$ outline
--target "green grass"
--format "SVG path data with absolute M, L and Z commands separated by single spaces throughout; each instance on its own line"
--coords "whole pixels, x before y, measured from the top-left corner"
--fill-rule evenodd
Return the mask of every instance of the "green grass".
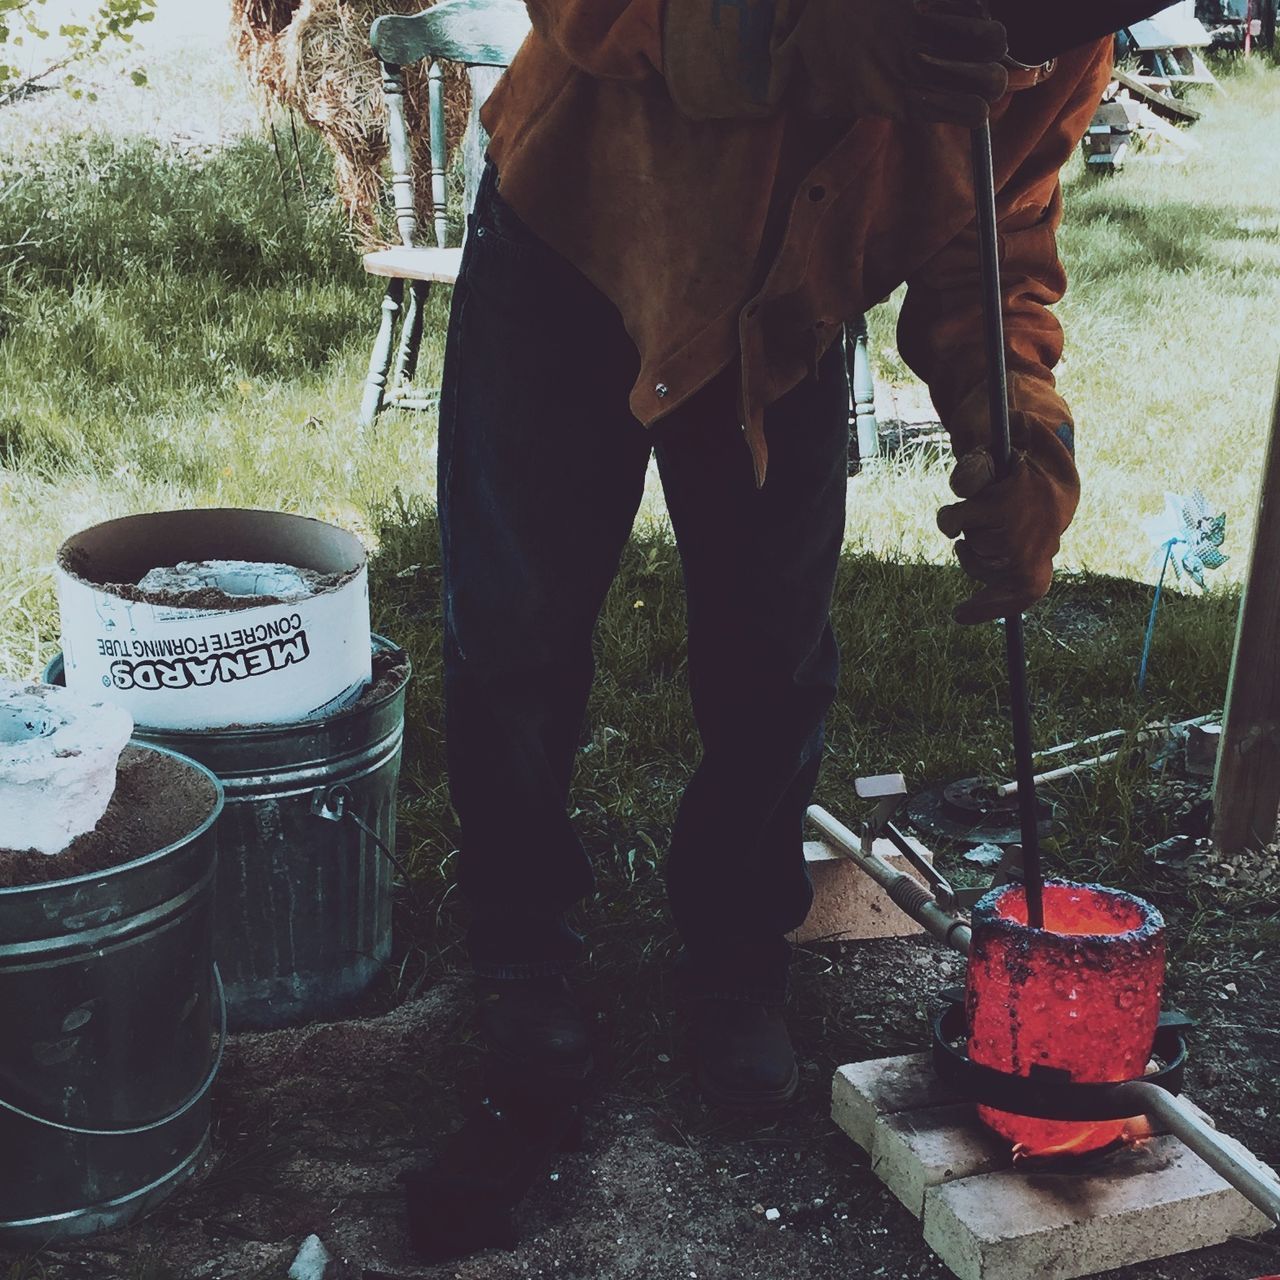
M 372 537 L 370 513 L 395 500 L 429 497 L 435 483 L 431 416 L 388 413 L 366 439 L 352 427 L 378 303 L 331 196 L 327 161 L 314 142 L 303 142 L 307 197 L 291 174 L 282 180 L 274 151 L 259 127 L 222 149 L 185 158 L 156 133 L 146 112 L 118 93 L 109 108 L 125 132 L 92 131 L 79 113 L 68 131 L 42 101 L 23 131 L 0 116 L 0 535 L 8 552 L 0 568 L 0 674 L 33 673 L 53 647 L 56 625 L 48 567 L 60 539 L 87 523 L 131 511 L 177 505 L 243 503 L 279 507 L 332 518 Z M 1162 507 L 1163 491 L 1199 485 L 1228 515 L 1228 562 L 1214 588 L 1230 590 L 1243 576 L 1280 324 L 1280 154 L 1269 142 L 1280 128 L 1279 72 L 1256 63 L 1225 78 L 1226 93 L 1204 97 L 1205 119 L 1190 133 L 1199 149 L 1183 166 L 1137 155 L 1124 173 L 1101 179 L 1070 166 L 1063 249 L 1074 283 L 1060 310 L 1069 340 L 1060 380 L 1076 412 L 1085 497 L 1061 556 L 1065 568 L 1151 580 L 1150 549 L 1138 523 Z M 871 468 L 850 490 L 848 546 L 898 562 L 946 564 L 951 550 L 933 526 L 933 511 L 947 498 L 945 461 L 920 456 Z M 155 67 L 147 104 L 188 93 L 224 117 L 235 95 L 223 77 L 169 64 Z M 881 378 L 904 376 L 891 341 L 897 298 L 872 314 L 872 342 Z M 447 294 L 434 299 L 420 381 L 437 384 Z M 661 496 L 652 484 L 644 520 L 662 523 Z
M 0 425 L 0 674 L 33 674 L 56 647 L 56 614 L 48 567 L 60 539 L 95 520 L 140 509 L 209 503 L 273 506 L 326 517 L 356 529 L 395 571 L 434 564 L 432 416 L 389 412 L 363 437 L 353 421 L 378 302 L 331 196 L 327 159 L 314 141 L 303 143 L 307 196 L 258 129 L 193 160 L 132 125 L 122 134 L 78 129 L 25 138 L 0 133 Z M 1075 283 L 1061 310 L 1070 341 L 1062 381 L 1077 412 L 1087 498 L 1065 548 L 1066 573 L 1032 626 L 1032 661 L 1041 677 L 1037 727 L 1042 742 L 1134 722 L 1164 707 L 1189 715 L 1221 702 L 1237 582 L 1242 572 L 1280 318 L 1280 154 L 1264 143 L 1280 125 L 1279 73 L 1255 66 L 1228 76 L 1193 133 L 1199 151 L 1182 167 L 1137 157 L 1126 172 L 1100 180 L 1072 166 L 1063 246 Z M 945 493 L 946 463 L 920 456 L 871 467 L 850 489 L 848 551 L 838 601 L 848 688 L 833 716 L 833 763 L 822 786 L 839 805 L 856 770 L 902 768 L 916 781 L 993 768 L 1006 751 L 996 631 L 957 631 L 946 618 L 964 584 L 932 522 Z M 584 821 L 600 836 L 657 823 L 641 847 L 621 851 L 632 871 L 652 860 L 696 743 L 681 693 L 654 673 L 680 675 L 683 629 L 677 567 L 657 492 L 651 492 L 623 605 L 602 623 L 603 662 L 592 711 L 600 749 L 583 757 Z M 1157 638 L 1151 699 L 1138 702 L 1131 689 L 1147 592 L 1120 579 L 1146 577 L 1149 552 L 1136 520 L 1160 507 L 1163 487 L 1195 483 L 1228 509 L 1232 560 L 1206 601 L 1171 599 Z M 433 583 L 427 567 L 384 579 L 379 598 L 390 634 L 417 636 L 420 698 L 435 696 Z M 425 726 L 407 765 L 420 797 L 422 859 L 433 864 L 450 845 L 438 735 Z M 420 381 L 437 383 L 447 294 L 434 297 Z M 889 343 L 894 303 L 872 316 L 880 377 L 903 374 Z M 1100 849 L 1125 840 L 1123 802 L 1082 827 Z M 423 705 L 415 722 L 438 725 L 438 706 Z M 1055 635 L 1054 617 L 1080 621 Z
M 359 532 L 373 552 L 374 624 L 413 653 L 399 839 L 416 881 L 397 904 L 397 953 L 383 996 L 406 999 L 461 962 L 462 909 L 452 885 L 458 834 L 448 803 L 443 751 L 432 415 L 387 413 L 363 436 L 353 426 L 380 294 L 361 274 L 348 230 L 332 202 L 326 160 L 314 142 L 303 145 L 308 195 L 279 172 L 271 143 L 256 130 L 196 159 L 184 158 L 122 108 L 128 127 L 114 135 L 76 113 L 71 131 L 18 129 L 0 114 L 0 597 L 0 675 L 34 675 L 58 645 L 50 565 L 60 540 L 91 522 L 134 511 L 192 505 L 266 505 L 328 518 Z M 1215 710 L 1223 697 L 1280 330 L 1280 72 L 1255 66 L 1230 75 L 1193 133 L 1200 150 L 1180 168 L 1135 156 L 1127 172 L 1101 180 L 1072 165 L 1063 246 L 1074 284 L 1060 311 L 1069 336 L 1062 383 L 1077 413 L 1085 499 L 1052 594 L 1027 625 L 1039 743 Z M 654 484 L 598 628 L 599 670 L 583 735 L 574 792 L 575 822 L 596 864 L 600 892 L 582 910 L 594 943 L 593 980 L 616 1013 L 614 1078 L 620 1090 L 655 1095 L 654 1055 L 672 1050 L 659 972 L 676 947 L 662 895 L 661 864 L 680 792 L 697 760 L 698 744 L 684 683 L 685 627 L 678 559 Z M 850 488 L 848 542 L 833 612 L 845 662 L 817 799 L 842 816 L 858 817 L 852 782 L 859 774 L 903 770 L 911 787 L 1011 769 L 999 630 L 954 628 L 948 614 L 966 587 L 932 521 L 946 494 L 946 463 L 921 456 L 870 467 Z M 1178 914 L 1171 973 L 1184 1003 L 1280 936 L 1276 904 L 1245 887 L 1224 904 L 1150 880 L 1141 851 L 1170 833 L 1158 775 L 1124 760 L 1056 793 L 1068 820 L 1045 853 L 1053 870 L 1142 888 Z M 1229 514 L 1229 562 L 1206 597 L 1171 593 L 1158 630 L 1148 697 L 1137 697 L 1133 682 L 1150 595 L 1149 551 L 1137 521 L 1161 508 L 1164 489 L 1196 485 Z M 843 1027 L 841 1045 L 893 1053 L 914 1045 L 918 1027 L 884 1029 L 872 1020 Z M 891 343 L 897 299 L 871 316 L 879 376 L 905 376 Z M 437 385 L 447 296 L 434 299 L 419 381 Z M 808 1029 L 842 1016 L 815 982 L 798 1015 Z M 229 1174 L 252 1183 L 275 1156 L 267 1144 Z M 6 1280 L 39 1280 L 40 1262 L 14 1263 Z M 826 972 L 828 957 L 802 955 L 801 974 Z
M 422 416 L 387 415 L 367 441 L 352 432 L 354 409 L 380 298 L 365 276 L 328 188 L 328 163 L 314 143 L 306 147 L 310 200 L 294 187 L 286 201 L 272 148 L 259 137 L 243 138 L 197 165 L 151 139 L 68 138 L 0 160 L 0 245 L 11 246 L 0 259 L 0 528 L 9 552 L 0 571 L 0 673 L 32 671 L 57 629 L 47 569 L 59 540 L 79 525 L 134 510 L 195 504 L 275 506 L 327 517 L 364 530 L 369 507 L 388 499 L 398 484 L 425 493 L 431 484 L 430 438 Z M 423 358 L 423 378 L 439 381 L 438 343 Z M 434 332 L 444 325 L 443 294 L 431 311 Z
M 841 814 L 858 812 L 852 784 L 860 774 L 903 770 L 910 785 L 1011 770 L 1001 635 L 996 628 L 963 629 L 939 623 L 958 599 L 964 583 L 948 568 L 897 564 L 849 553 L 843 565 L 834 614 L 843 656 L 841 692 L 829 720 L 827 761 L 816 799 Z M 625 926 L 639 906 L 646 917 L 661 919 L 660 863 L 681 790 L 697 758 L 696 733 L 684 683 L 685 641 L 678 558 L 666 537 L 650 532 L 633 539 L 602 615 L 598 635 L 599 673 L 589 709 L 575 783 L 578 827 L 595 860 L 603 891 L 588 911 L 607 939 L 616 923 L 621 947 L 662 950 L 671 942 Z M 1027 633 L 1038 731 L 1042 745 L 1120 726 L 1135 729 L 1156 715 L 1183 718 L 1219 706 L 1230 652 L 1233 601 L 1224 595 L 1206 600 L 1172 597 L 1162 620 L 1153 671 L 1153 697 L 1134 693 L 1135 658 L 1149 602 L 1148 590 L 1119 579 L 1071 578 L 1061 583 L 1051 604 L 1036 613 Z M 433 515 L 426 510 L 398 512 L 383 526 L 374 587 L 379 627 L 411 648 L 418 669 L 411 689 L 402 826 L 425 898 L 418 905 L 417 943 L 429 968 L 452 961 L 459 932 L 451 871 L 458 835 L 447 802 L 443 757 L 441 687 L 436 624 L 439 578 Z M 1092 879 L 1141 883 L 1141 850 L 1168 834 L 1163 816 L 1147 803 L 1158 784 L 1156 777 L 1122 763 L 1059 794 L 1070 816 L 1064 835 L 1048 849 L 1055 868 Z
M 412 910 L 403 911 L 401 992 L 415 989 L 457 958 L 457 900 L 450 888 L 456 836 L 445 790 L 441 728 L 432 416 L 390 412 L 362 436 L 353 425 L 380 293 L 361 273 L 350 235 L 332 200 L 326 157 L 312 141 L 303 146 L 307 196 L 257 129 L 193 159 L 134 125 L 116 133 L 78 127 L 29 137 L 0 127 L 0 608 L 0 675 L 34 674 L 56 647 L 57 619 L 48 566 L 61 539 L 90 522 L 131 511 L 207 504 L 272 506 L 329 518 L 359 531 L 375 554 L 377 626 L 411 648 L 416 664 L 403 797 L 405 846 L 420 878 Z M 1067 570 L 1028 628 L 1040 743 L 1214 709 L 1222 699 L 1280 327 L 1279 72 L 1254 65 L 1226 77 L 1224 94 L 1205 97 L 1195 156 L 1179 167 L 1137 156 L 1124 173 L 1100 180 L 1072 165 L 1063 247 L 1075 284 L 1060 310 L 1070 338 L 1061 380 L 1077 412 L 1086 498 L 1063 552 Z M 965 585 L 932 521 L 946 493 L 946 463 L 921 456 L 871 467 L 850 489 L 850 531 L 835 612 L 846 664 L 819 799 L 848 814 L 856 774 L 901 769 L 913 785 L 1010 768 L 999 631 L 955 629 L 948 614 Z M 599 629 L 600 661 L 575 791 L 578 824 L 600 865 L 602 893 L 593 910 L 604 957 L 666 949 L 658 870 L 677 799 L 698 752 L 683 682 L 684 620 L 677 559 L 655 485 Z M 1137 698 L 1132 684 L 1149 597 L 1149 552 L 1137 520 L 1161 508 L 1163 488 L 1196 484 L 1229 513 L 1229 562 L 1206 599 L 1171 595 L 1158 632 L 1149 697 Z M 1060 869 L 1135 883 L 1141 849 L 1166 833 L 1150 776 L 1120 765 L 1068 794 L 1070 832 L 1050 853 Z M 433 299 L 420 381 L 438 384 L 447 294 Z M 880 377 L 903 376 L 891 343 L 894 302 L 871 317 Z

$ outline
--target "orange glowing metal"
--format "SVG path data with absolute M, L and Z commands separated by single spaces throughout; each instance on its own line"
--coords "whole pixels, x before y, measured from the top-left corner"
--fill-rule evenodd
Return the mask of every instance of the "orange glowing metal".
M 1155 1136 L 1155 1130 L 1150 1121 L 1145 1115 L 1127 1120 L 1123 1137 L 1126 1145 L 1135 1147 L 1143 1145 Z
M 1044 892 L 1045 929 L 1028 928 L 1025 894 L 1020 885 L 993 890 L 975 909 L 966 990 L 969 1056 L 978 1063 L 1024 1077 L 1037 1066 L 1065 1071 L 1073 1083 L 1121 1081 L 1141 1077 L 1150 1057 L 1159 1017 L 1164 968 L 1164 925 L 1157 910 L 1134 896 L 1101 887 L 1049 881 Z M 1139 1140 L 1150 1127 L 1138 1120 L 1089 1123 L 1035 1119 L 980 1106 L 982 1121 L 1015 1144 L 1015 1158 L 1087 1154 L 1122 1140 Z

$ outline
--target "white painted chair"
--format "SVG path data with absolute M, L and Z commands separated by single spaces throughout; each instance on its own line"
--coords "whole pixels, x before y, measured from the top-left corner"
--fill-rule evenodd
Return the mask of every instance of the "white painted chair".
M 384 407 L 425 408 L 434 406 L 435 398 L 413 392 L 412 383 L 421 342 L 424 308 L 431 285 L 454 285 L 461 264 L 462 248 L 448 246 L 445 110 L 442 62 L 455 62 L 467 68 L 471 87 L 471 115 L 463 142 L 464 202 L 469 212 L 476 193 L 487 140 L 479 118 L 480 107 L 531 29 L 523 0 L 443 0 L 417 16 L 384 15 L 373 22 L 369 40 L 382 65 L 392 169 L 393 194 L 401 245 L 364 255 L 364 268 L 369 274 L 388 279 L 360 411 L 360 424 L 369 425 Z M 419 243 L 411 144 L 405 116 L 403 67 L 429 61 L 429 118 L 434 244 Z M 863 462 L 879 453 L 865 320 L 861 318 L 845 327 L 845 355 L 851 389 L 851 424 Z
M 478 112 L 505 67 L 511 62 L 531 27 L 523 0 L 443 0 L 417 16 L 385 15 L 373 21 L 369 41 L 382 64 L 383 90 L 387 107 L 394 204 L 401 245 L 364 255 L 365 272 L 388 280 L 360 411 L 361 425 L 371 424 L 383 407 L 424 408 L 435 401 L 412 393 L 412 383 L 421 343 L 425 305 L 431 285 L 454 285 L 462 259 L 462 247 L 448 245 L 445 114 L 443 62 L 454 62 L 467 68 L 472 98 L 471 114 L 463 144 L 464 198 L 468 211 L 474 198 L 487 142 Z M 411 147 L 405 112 L 403 68 L 423 61 L 429 62 L 429 125 L 434 244 L 420 244 Z

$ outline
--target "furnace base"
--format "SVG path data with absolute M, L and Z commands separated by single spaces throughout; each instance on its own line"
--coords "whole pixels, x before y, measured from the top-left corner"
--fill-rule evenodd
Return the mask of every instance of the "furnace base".
M 1267 1218 L 1172 1135 L 1159 1135 L 1084 1172 L 1029 1173 L 1013 1170 L 1008 1146 L 978 1123 L 972 1107 L 937 1082 L 928 1053 L 846 1065 L 837 1070 L 833 1084 L 832 1118 L 870 1156 L 874 1172 L 922 1224 L 926 1244 L 962 1280 L 1066 1280 L 1219 1244 L 1232 1237 L 1261 1235 L 1272 1227 Z

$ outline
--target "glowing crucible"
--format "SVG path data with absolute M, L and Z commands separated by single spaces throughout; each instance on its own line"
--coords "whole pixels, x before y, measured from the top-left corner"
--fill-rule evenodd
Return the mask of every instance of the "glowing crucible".
M 1165 961 L 1164 921 L 1157 909 L 1133 895 L 1099 886 L 1049 880 L 1044 889 L 1045 929 L 1028 927 L 1025 891 L 1020 885 L 1006 885 L 987 894 L 975 908 L 966 987 L 969 1056 L 976 1063 L 1025 1077 L 1037 1066 L 1067 1071 L 1072 1082 L 1125 1081 L 1143 1076 L 1151 1053 L 1160 1013 Z M 988 1126 L 1015 1144 L 1015 1154 L 1034 1156 L 1087 1153 L 1108 1146 L 1125 1135 L 1127 1121 L 1089 1123 L 1042 1120 L 980 1106 L 979 1115 Z

